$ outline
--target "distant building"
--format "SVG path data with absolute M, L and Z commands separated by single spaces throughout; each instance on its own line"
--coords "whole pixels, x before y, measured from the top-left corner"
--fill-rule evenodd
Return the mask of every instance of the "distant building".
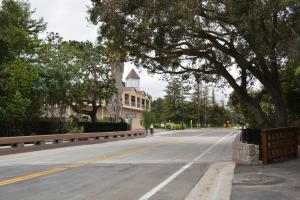
M 121 103 L 122 106 L 121 111 L 121 115 L 122 119 L 130 125 L 132 130 L 139 129 L 143 129 L 143 112 L 147 110 L 147 111 L 151 111 L 151 102 L 148 96 L 145 92 L 140 90 L 140 78 L 133 68 L 129 73 L 125 79 L 125 85 L 123 89 Z M 103 107 L 98 110 L 97 115 L 97 119 L 107 121 L 114 120 L 115 116 L 108 111 L 106 102 L 103 102 Z M 67 118 L 76 113 L 69 107 L 64 110 L 63 117 Z M 59 108 L 54 109 L 56 115 L 60 114 L 59 113 Z M 85 109 L 89 109 L 91 105 L 86 105 Z M 47 116 L 52 116 L 54 115 L 48 112 Z
M 151 103 L 149 98 L 145 92 L 140 90 L 140 78 L 133 68 L 127 76 L 125 80 L 125 85 L 123 89 L 121 103 L 122 104 L 121 115 L 122 119 L 130 125 L 132 130 L 139 129 L 143 129 L 143 112 L 151 109 Z M 97 115 L 97 119 L 107 121 L 113 120 L 115 116 L 108 111 L 106 101 L 102 108 L 98 109 Z M 70 116 L 74 113 L 70 107 L 66 109 L 65 115 L 66 117 Z M 89 109 L 89 105 L 87 105 L 87 109 Z
M 124 120 L 129 124 L 130 124 L 132 129 L 140 129 L 144 128 L 142 124 L 143 120 L 143 112 L 151 109 L 151 105 L 150 100 L 146 93 L 145 92 L 140 90 L 140 78 L 133 68 L 127 76 L 125 80 L 125 86 L 123 90 L 122 97 L 122 104 L 121 115 Z M 111 117 L 110 114 L 104 106 L 103 108 L 98 110 L 97 117 L 98 119 L 102 119 Z

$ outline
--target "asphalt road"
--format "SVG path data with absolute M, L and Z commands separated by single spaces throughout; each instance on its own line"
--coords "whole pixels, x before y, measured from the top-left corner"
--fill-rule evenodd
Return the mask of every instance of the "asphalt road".
M 168 134 L 159 133 L 156 135 L 145 138 L 113 142 L 109 143 L 79 146 L 48 150 L 4 156 L 0 156 L 0 200 L 6 200 L 84 200 L 139 200 L 144 199 L 183 200 L 198 182 L 212 164 L 216 162 L 232 160 L 231 143 L 234 137 L 231 129 L 202 129 L 200 130 L 186 130 Z

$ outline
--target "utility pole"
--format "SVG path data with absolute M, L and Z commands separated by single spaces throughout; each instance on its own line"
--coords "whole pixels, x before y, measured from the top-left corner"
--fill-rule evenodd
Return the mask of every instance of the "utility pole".
M 207 86 L 206 86 L 203 92 L 204 92 L 204 114 L 205 128 L 207 125 L 207 113 L 208 99 L 208 90 Z
M 200 81 L 199 79 L 195 80 L 197 81 L 196 86 L 197 91 L 196 95 L 197 101 L 197 127 L 198 125 L 200 129 L 200 106 L 201 108 L 200 101 L 200 91 L 201 93 L 200 88 Z
M 183 83 L 183 79 L 181 76 L 181 107 L 182 121 L 182 126 L 184 123 L 184 107 L 183 103 L 185 102 L 183 100 L 184 98 L 183 94 L 184 90 L 183 92 L 184 88 Z

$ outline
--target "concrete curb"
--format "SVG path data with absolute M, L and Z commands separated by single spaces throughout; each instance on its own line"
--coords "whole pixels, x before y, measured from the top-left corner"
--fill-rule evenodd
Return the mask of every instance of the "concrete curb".
M 219 162 L 212 164 L 207 171 L 200 180 L 191 191 L 185 199 L 186 200 L 230 200 L 231 194 L 232 181 L 234 176 L 234 172 L 235 164 L 234 162 Z

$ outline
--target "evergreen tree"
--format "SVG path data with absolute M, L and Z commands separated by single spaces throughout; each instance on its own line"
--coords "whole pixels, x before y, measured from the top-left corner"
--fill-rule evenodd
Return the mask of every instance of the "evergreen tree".
M 216 103 L 215 95 L 215 91 L 213 87 L 212 92 L 212 98 L 211 96 L 212 100 L 212 105 L 215 105 Z
M 186 85 L 185 80 L 181 77 L 171 77 L 171 79 L 168 84 L 165 90 L 166 94 L 164 104 L 164 115 L 166 120 L 169 121 L 169 120 L 173 122 L 179 122 L 183 123 L 185 120 L 185 114 L 186 116 L 184 105 L 185 104 L 187 95 L 189 95 L 189 86 Z
M 166 101 L 162 98 L 158 98 L 158 99 L 152 101 L 151 104 L 151 111 L 154 115 L 155 121 L 156 123 L 160 123 L 166 121 L 165 117 L 165 113 L 163 112 L 164 110 L 164 101 Z
M 37 52 L 38 52 L 41 41 L 38 37 L 41 32 L 45 30 L 46 26 L 42 19 L 35 20 L 32 16 L 34 12 L 30 9 L 30 4 L 24 1 L 10 0 L 4 0 L 0 2 L 0 20 L 1 24 L 0 29 L 0 118 L 7 120 L 10 119 L 18 119 L 26 117 L 32 117 L 37 114 L 40 107 L 38 103 L 41 98 L 38 91 L 39 86 L 38 81 L 36 65 Z

